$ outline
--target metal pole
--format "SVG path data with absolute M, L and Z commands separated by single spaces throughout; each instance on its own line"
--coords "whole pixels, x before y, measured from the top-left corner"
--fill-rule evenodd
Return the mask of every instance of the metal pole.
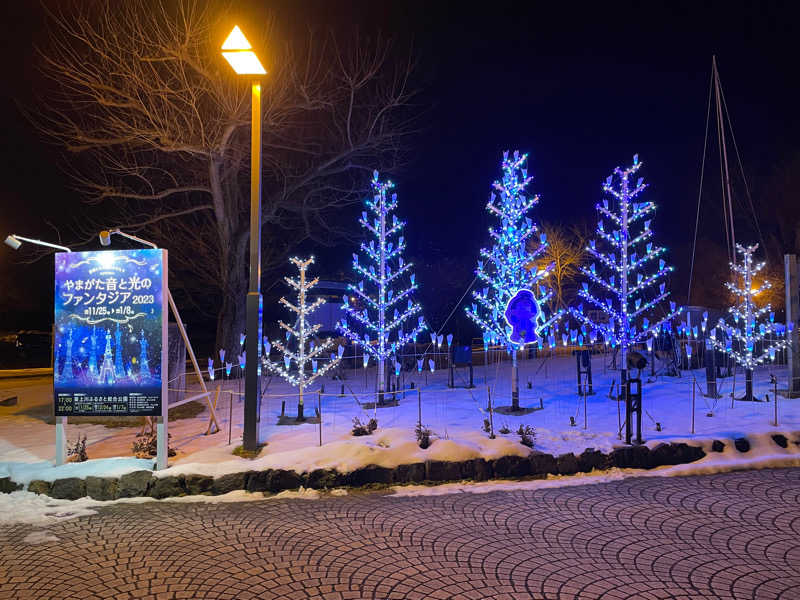
M 798 319 L 800 312 L 800 285 L 798 281 L 800 277 L 800 272 L 796 254 L 784 254 L 785 293 L 786 323 L 788 329 L 789 323 L 799 324 Z M 786 353 L 788 366 L 787 397 L 791 398 L 800 396 L 800 329 L 796 325 L 791 332 L 787 332 L 786 339 L 788 343 L 788 349 Z
M 229 405 L 229 426 L 228 445 L 232 444 L 231 443 L 232 435 L 232 424 L 233 402 L 233 391 L 228 391 L 230 400 Z
M 66 454 L 65 449 L 66 445 L 65 428 L 68 417 L 56 417 L 56 446 L 55 463 L 57 467 L 65 463 L 65 456 Z
M 418 395 L 418 423 L 421 428 L 421 391 L 418 387 L 417 389 Z
M 168 452 L 169 448 L 168 439 L 168 406 L 169 402 L 168 393 L 168 348 L 163 345 L 167 345 L 168 335 L 168 312 L 166 308 L 170 298 L 168 282 L 168 254 L 166 250 L 162 250 L 163 263 L 162 268 L 163 277 L 162 294 L 162 337 L 161 360 L 161 382 L 162 386 L 161 399 L 161 414 L 157 421 L 156 429 L 157 433 L 156 447 L 157 451 L 156 462 L 156 469 L 161 470 L 168 467 Z M 178 319 L 180 327 L 180 319 Z
M 491 397 L 491 389 L 487 386 L 488 405 L 488 409 L 490 418 L 490 438 L 495 439 L 493 424 L 493 411 Z
M 695 432 L 695 383 L 693 379 L 690 383 L 692 390 L 692 395 L 691 412 L 692 410 L 691 419 L 691 433 L 694 434 Z
M 321 401 L 321 390 L 318 394 L 318 407 L 319 429 L 319 446 L 322 446 L 322 424 Z
M 778 425 L 778 402 L 777 383 L 777 379 L 773 376 L 772 376 L 774 388 L 774 426 L 777 427 Z
M 167 293 L 169 305 L 173 313 L 179 330 L 189 355 L 197 378 L 204 393 L 209 393 L 192 346 L 178 310 L 170 290 L 168 288 Z M 211 415 L 212 421 L 216 427 L 215 433 L 220 430 L 215 411 L 210 399 L 210 395 L 206 395 L 206 399 Z
M 587 404 L 587 400 L 586 385 L 584 384 L 583 388 L 584 410 L 584 430 L 588 429 L 588 423 Z
M 258 444 L 258 436 L 257 421 L 260 391 L 258 378 L 259 348 L 262 337 L 261 319 L 262 305 L 262 297 L 260 291 L 261 257 L 261 147 L 262 140 L 261 129 L 261 83 L 255 80 L 252 84 L 251 141 L 251 192 L 250 215 L 250 260 L 249 289 L 246 308 L 246 352 L 250 359 L 246 362 L 243 443 L 243 448 L 248 451 L 256 451 Z

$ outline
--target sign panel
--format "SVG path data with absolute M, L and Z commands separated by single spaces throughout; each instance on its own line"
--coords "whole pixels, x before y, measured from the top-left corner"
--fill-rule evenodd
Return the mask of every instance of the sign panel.
M 54 374 L 55 416 L 104 415 L 127 416 L 145 415 L 158 416 L 162 413 L 162 354 L 166 349 L 166 251 L 154 249 L 60 253 L 55 254 L 55 307 Z

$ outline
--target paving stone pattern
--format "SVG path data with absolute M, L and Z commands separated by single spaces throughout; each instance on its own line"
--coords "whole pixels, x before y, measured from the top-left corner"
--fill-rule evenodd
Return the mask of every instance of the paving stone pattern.
M 60 523 L 44 530 L 25 525 L 0 528 L 0 598 L 70 599 L 74 598 L 379 599 L 688 599 L 800 599 L 800 469 L 777 469 L 702 476 L 666 478 L 633 478 L 611 483 L 537 490 L 402 498 L 373 493 L 308 501 L 284 499 L 222 504 L 151 503 L 107 506 L 96 515 Z

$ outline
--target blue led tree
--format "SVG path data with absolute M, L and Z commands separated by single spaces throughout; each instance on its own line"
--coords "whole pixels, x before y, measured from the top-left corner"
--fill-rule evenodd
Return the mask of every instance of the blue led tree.
M 415 281 L 415 275 L 411 273 L 412 263 L 404 261 L 403 255 L 406 245 L 401 232 L 406 224 L 391 213 L 397 208 L 397 193 L 388 193 L 395 187 L 391 181 L 380 182 L 379 173 L 375 171 L 371 182 L 373 197 L 365 201 L 368 211 L 363 211 L 359 222 L 372 238 L 369 243 L 361 242 L 360 249 L 363 259 L 360 263 L 359 254 L 353 254 L 353 269 L 360 279 L 357 285 L 348 285 L 349 295 L 344 296 L 344 309 L 348 315 L 337 324 L 337 330 L 355 343 L 362 344 L 365 354 L 365 362 L 371 355 L 378 362 L 378 404 L 383 403 L 386 379 L 385 361 L 401 349 L 404 344 L 416 339 L 417 335 L 426 328 L 420 305 L 412 300 L 412 294 L 418 287 Z M 414 316 L 418 317 L 416 323 L 404 328 L 404 323 Z M 356 298 L 355 304 L 350 304 L 350 295 Z M 349 317 L 354 323 L 348 322 Z
M 580 268 L 592 284 L 584 282 L 578 293 L 593 309 L 594 317 L 585 313 L 583 303 L 570 311 L 584 326 L 591 329 L 590 339 L 601 337 L 615 349 L 619 347 L 623 380 L 626 375 L 627 355 L 630 348 L 657 334 L 662 325 L 670 321 L 684 309 L 669 301 L 669 311 L 658 305 L 669 297 L 664 278 L 674 269 L 662 259 L 666 249 L 652 243 L 653 232 L 650 227 L 652 215 L 656 208 L 654 202 L 641 202 L 636 200 L 647 186 L 640 177 L 633 184 L 632 179 L 643 165 L 635 154 L 632 166 L 625 169 L 617 167 L 602 186 L 606 196 L 596 207 L 599 217 L 596 239 L 590 241 L 586 251 L 596 261 Z
M 466 313 L 483 331 L 487 339 L 506 346 L 512 354 L 511 386 L 512 390 L 512 411 L 519 411 L 519 397 L 517 352 L 525 344 L 511 340 L 512 329 L 506 319 L 505 314 L 508 303 L 520 290 L 531 290 L 539 309 L 536 315 L 535 335 L 540 336 L 562 316 L 563 311 L 554 311 L 547 317 L 544 312 L 546 302 L 552 297 L 552 291 L 541 283 L 553 266 L 540 269 L 535 265 L 547 248 L 546 235 L 540 234 L 537 244 L 534 238 L 538 227 L 526 213 L 539 201 L 538 196 L 526 195 L 525 190 L 532 179 L 527 173 L 526 165 L 527 155 L 515 151 L 512 158 L 505 151 L 502 162 L 502 180 L 494 182 L 486 208 L 499 222 L 488 230 L 493 246 L 481 249 L 476 274 L 485 287 L 472 293 L 475 301 L 466 308 Z

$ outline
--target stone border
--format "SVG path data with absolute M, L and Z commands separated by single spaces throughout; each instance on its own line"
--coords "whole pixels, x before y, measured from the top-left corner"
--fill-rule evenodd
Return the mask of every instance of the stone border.
M 189 495 L 219 495 L 238 490 L 273 493 L 301 488 L 326 489 L 341 487 L 381 487 L 400 484 L 438 483 L 463 480 L 484 481 L 493 479 L 545 478 L 548 474 L 568 475 L 612 468 L 628 468 L 651 469 L 658 466 L 690 463 L 707 456 L 703 448 L 683 443 L 660 443 L 652 449 L 642 445 L 617 448 L 607 454 L 592 448 L 587 449 L 579 455 L 568 453 L 557 456 L 535 451 L 526 456 L 510 455 L 488 460 L 480 458 L 457 462 L 430 460 L 389 468 L 372 465 L 365 466 L 348 473 L 340 473 L 334 469 L 320 469 L 300 474 L 292 470 L 274 469 L 227 474 L 217 478 L 205 475 L 186 475 L 155 477 L 150 470 L 140 470 L 115 478 L 88 476 L 84 479 L 75 477 L 59 479 L 52 482 L 36 480 L 30 482 L 27 490 L 56 498 L 73 500 L 86 496 L 99 500 L 149 496 L 157 499 Z M 24 486 L 6 478 L 0 478 L 0 494 L 21 490 Z M 746 438 L 735 438 L 734 445 L 739 452 L 749 452 L 751 443 Z M 785 434 L 773 434 L 772 439 L 780 447 L 787 448 L 789 441 Z M 721 440 L 712 440 L 711 452 L 722 452 L 726 446 Z M 791 443 L 800 445 L 800 440 Z

